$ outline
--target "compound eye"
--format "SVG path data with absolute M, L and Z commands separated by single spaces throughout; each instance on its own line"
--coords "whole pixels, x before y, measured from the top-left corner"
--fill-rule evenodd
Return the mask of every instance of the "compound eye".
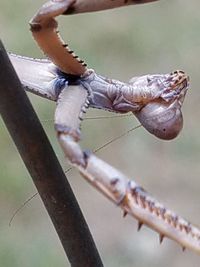
M 149 76 L 147 76 L 147 81 L 149 85 L 152 81 L 151 77 Z

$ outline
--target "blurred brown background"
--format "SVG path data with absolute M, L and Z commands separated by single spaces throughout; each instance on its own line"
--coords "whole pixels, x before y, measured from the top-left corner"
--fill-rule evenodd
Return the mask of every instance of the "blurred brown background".
M 77 53 L 81 57 L 87 61 L 89 66 L 104 75 L 126 81 L 135 76 L 150 73 L 163 73 L 178 69 L 183 69 L 190 75 L 191 83 L 183 109 L 184 117 L 184 129 L 178 138 L 170 142 L 161 141 L 148 134 L 143 128 L 138 129 L 100 151 L 98 155 L 118 168 L 136 181 L 169 207 L 200 226 L 200 167 L 199 162 L 200 152 L 199 125 L 200 109 L 199 105 L 200 61 L 200 2 L 196 0 L 182 0 L 164 1 L 104 12 L 59 18 L 61 32 L 63 37 Z M 14 145 L 2 121 L 0 125 L 0 238 L 0 266 L 7 267 L 38 267 L 69 266 L 54 229 L 39 197 L 35 198 L 19 212 L 9 228 L 9 221 L 16 209 L 36 191 L 34 186 Z M 180 246 L 166 239 L 160 247 L 158 240 L 158 234 L 145 227 L 138 234 L 136 230 L 137 225 L 135 220 L 129 217 L 123 220 L 121 211 L 97 192 L 80 177 L 76 170 L 72 170 L 67 176 L 73 188 L 93 235 L 105 265 L 111 267 L 126 267 L 169 266 L 178 267 L 199 266 L 199 256 L 190 251 L 182 252 Z M 43 1 L 17 0 L 0 2 L 0 25 L 1 37 L 8 51 L 32 57 L 44 57 L 33 40 L 29 30 L 28 22 L 36 11 L 41 5 Z M 90 149 L 94 149 L 138 124 L 133 116 L 126 118 L 84 121 L 82 128 L 82 146 Z M 53 124 L 54 103 L 31 95 L 31 99 L 64 169 L 68 168 L 54 135 Z M 112 115 L 104 112 L 90 110 L 86 116 Z

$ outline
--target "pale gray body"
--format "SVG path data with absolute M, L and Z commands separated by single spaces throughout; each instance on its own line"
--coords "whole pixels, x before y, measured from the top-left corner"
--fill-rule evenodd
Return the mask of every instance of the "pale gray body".
M 169 74 L 146 75 L 133 78 L 127 83 L 112 79 L 109 79 L 97 74 L 92 70 L 88 69 L 81 77 L 62 73 L 54 64 L 47 60 L 36 60 L 11 54 L 10 58 L 22 82 L 26 89 L 32 92 L 55 101 L 57 100 L 60 93 L 66 85 L 81 84 L 87 90 L 89 94 L 88 98 L 90 107 L 121 113 L 133 112 L 145 128 L 151 133 L 162 139 L 171 139 L 177 136 L 182 128 L 183 120 L 181 110 L 182 105 L 188 86 L 188 78 L 183 71 L 179 71 Z

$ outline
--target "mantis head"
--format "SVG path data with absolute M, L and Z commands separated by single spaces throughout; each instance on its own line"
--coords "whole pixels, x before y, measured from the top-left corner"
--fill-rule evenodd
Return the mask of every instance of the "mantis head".
M 180 132 L 183 126 L 183 118 L 181 110 L 182 105 L 187 91 L 189 86 L 189 77 L 182 71 L 176 71 L 172 73 L 165 75 L 153 75 L 147 78 L 146 78 L 148 85 L 152 88 L 159 87 L 164 88 L 161 92 L 160 96 L 154 99 L 145 105 L 141 110 L 134 113 L 143 126 L 148 131 L 152 134 L 161 139 L 168 140 L 175 138 Z

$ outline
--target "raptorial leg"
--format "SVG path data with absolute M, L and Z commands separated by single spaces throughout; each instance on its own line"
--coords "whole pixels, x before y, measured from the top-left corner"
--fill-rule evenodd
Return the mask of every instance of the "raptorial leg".
M 57 102 L 57 106 L 55 114 L 55 128 L 57 132 L 58 140 L 66 156 L 70 163 L 78 168 L 81 173 L 85 176 L 89 176 L 92 183 L 94 185 L 98 188 L 100 187 L 103 192 L 114 202 L 119 202 L 124 198 L 126 191 L 126 183 L 121 187 L 123 188 L 118 188 L 117 184 L 117 180 L 120 179 L 122 184 L 125 179 L 124 177 L 120 172 L 116 170 L 108 164 L 101 160 L 96 158 L 94 155 L 88 152 L 82 151 L 78 143 L 80 139 L 80 132 L 79 128 L 83 115 L 86 111 L 89 104 L 88 96 L 88 92 L 80 85 L 76 86 L 69 86 L 62 90 Z M 112 189 L 114 190 L 112 193 Z
M 99 11 L 104 10 L 121 7 L 130 5 L 141 4 L 157 1 L 157 0 L 114 0 L 76 0 L 72 6 L 66 11 L 66 14 L 75 14 L 79 13 L 88 12 Z
M 51 59 L 54 64 L 58 66 L 59 69 L 66 73 L 81 76 L 86 70 L 86 64 L 75 55 L 62 40 L 58 34 L 57 29 L 57 23 L 54 18 L 66 12 L 75 1 L 76 0 L 69 0 L 61 1 L 51 0 L 44 4 L 35 15 L 30 22 L 31 29 L 33 36 L 44 53 L 46 55 Z
M 130 180 L 119 171 L 108 164 L 91 153 L 82 151 L 78 143 L 80 136 L 79 126 L 83 114 L 88 105 L 88 93 L 81 85 L 65 88 L 60 94 L 55 115 L 55 127 L 57 132 L 58 140 L 64 152 L 70 163 L 78 169 L 85 179 L 95 187 L 108 198 L 123 209 L 125 215 L 129 214 L 136 218 L 139 222 L 139 229 L 143 223 L 150 227 L 159 233 L 161 242 L 165 236 L 177 241 L 183 248 L 187 247 L 199 253 L 200 253 L 200 230 L 198 229 L 182 218 L 166 208 L 155 199 L 152 197 L 132 180 Z
M 62 84 L 62 78 L 58 77 L 58 72 L 57 74 L 58 69 L 53 63 L 47 60 L 34 59 L 26 57 L 13 54 L 9 54 L 9 57 L 13 65 L 23 87 L 27 91 L 40 96 L 51 100 L 56 101 L 57 99 L 59 88 Z
M 32 19 L 30 22 L 31 29 L 33 36 L 42 50 L 52 61 L 56 65 L 64 72 L 67 73 L 81 76 L 87 69 L 86 64 L 75 55 L 62 40 L 57 31 L 57 23 L 55 17 L 60 15 L 64 15 L 76 13 L 89 12 L 102 10 L 114 8 L 128 5 L 145 3 L 150 2 L 157 1 L 155 0 L 142 0 L 138 1 L 128 0 L 123 1 L 121 0 L 94 0 L 96 1 L 88 0 L 50 0 L 43 5 Z

